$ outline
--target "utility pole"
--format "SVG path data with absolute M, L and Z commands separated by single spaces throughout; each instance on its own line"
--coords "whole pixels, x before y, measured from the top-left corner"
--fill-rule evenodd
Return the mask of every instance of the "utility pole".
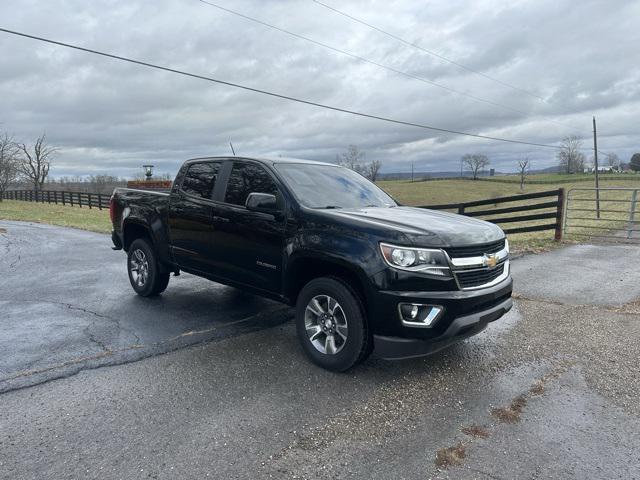
M 230 139 L 229 142 L 229 143 L 233 156 L 235 156 L 235 151 L 232 143 Z
M 460 164 L 460 177 L 463 177 L 463 160 L 461 157 Z
M 412 162 L 411 165 L 411 182 L 415 181 L 414 180 L 414 162 Z
M 593 131 L 594 153 L 595 179 L 596 195 L 596 208 L 597 218 L 600 219 L 600 205 L 599 182 L 599 176 L 598 157 L 597 140 L 596 119 L 593 115 Z

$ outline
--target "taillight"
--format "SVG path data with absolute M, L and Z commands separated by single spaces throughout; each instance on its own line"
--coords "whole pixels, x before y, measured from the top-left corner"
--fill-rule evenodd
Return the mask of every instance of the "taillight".
M 111 223 L 114 224 L 115 218 L 115 200 L 113 196 L 111 196 L 109 204 L 109 211 Z

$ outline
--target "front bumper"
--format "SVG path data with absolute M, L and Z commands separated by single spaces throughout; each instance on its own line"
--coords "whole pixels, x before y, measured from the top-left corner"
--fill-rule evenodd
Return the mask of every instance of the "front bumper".
M 512 298 L 506 298 L 499 303 L 485 310 L 456 318 L 452 321 L 444 332 L 436 337 L 428 339 L 406 338 L 378 335 L 374 335 L 374 350 L 377 355 L 387 360 L 413 358 L 428 355 L 443 349 L 463 339 L 477 334 L 484 330 L 490 322 L 497 320 L 509 311 L 512 307 Z

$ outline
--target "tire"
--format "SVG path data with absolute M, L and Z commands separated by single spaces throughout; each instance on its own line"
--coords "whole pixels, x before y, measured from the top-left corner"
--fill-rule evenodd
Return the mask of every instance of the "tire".
M 137 294 L 143 297 L 148 297 L 155 296 L 163 292 L 167 288 L 170 276 L 170 272 L 159 263 L 156 253 L 149 241 L 142 238 L 133 241 L 128 250 L 127 261 L 127 267 L 129 279 L 132 287 Z
M 321 277 L 311 281 L 302 288 L 296 303 L 296 328 L 299 340 L 305 352 L 312 362 L 327 370 L 343 372 L 363 361 L 371 352 L 372 341 L 361 300 L 351 287 L 343 280 L 333 277 Z

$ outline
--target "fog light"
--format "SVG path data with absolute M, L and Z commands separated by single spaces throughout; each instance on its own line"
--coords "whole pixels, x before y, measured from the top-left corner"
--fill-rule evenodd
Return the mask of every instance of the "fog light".
M 409 303 L 399 303 L 398 306 L 399 314 L 403 325 L 413 327 L 420 327 L 424 328 L 431 327 L 444 311 L 444 307 L 436 305 L 413 304 Z

